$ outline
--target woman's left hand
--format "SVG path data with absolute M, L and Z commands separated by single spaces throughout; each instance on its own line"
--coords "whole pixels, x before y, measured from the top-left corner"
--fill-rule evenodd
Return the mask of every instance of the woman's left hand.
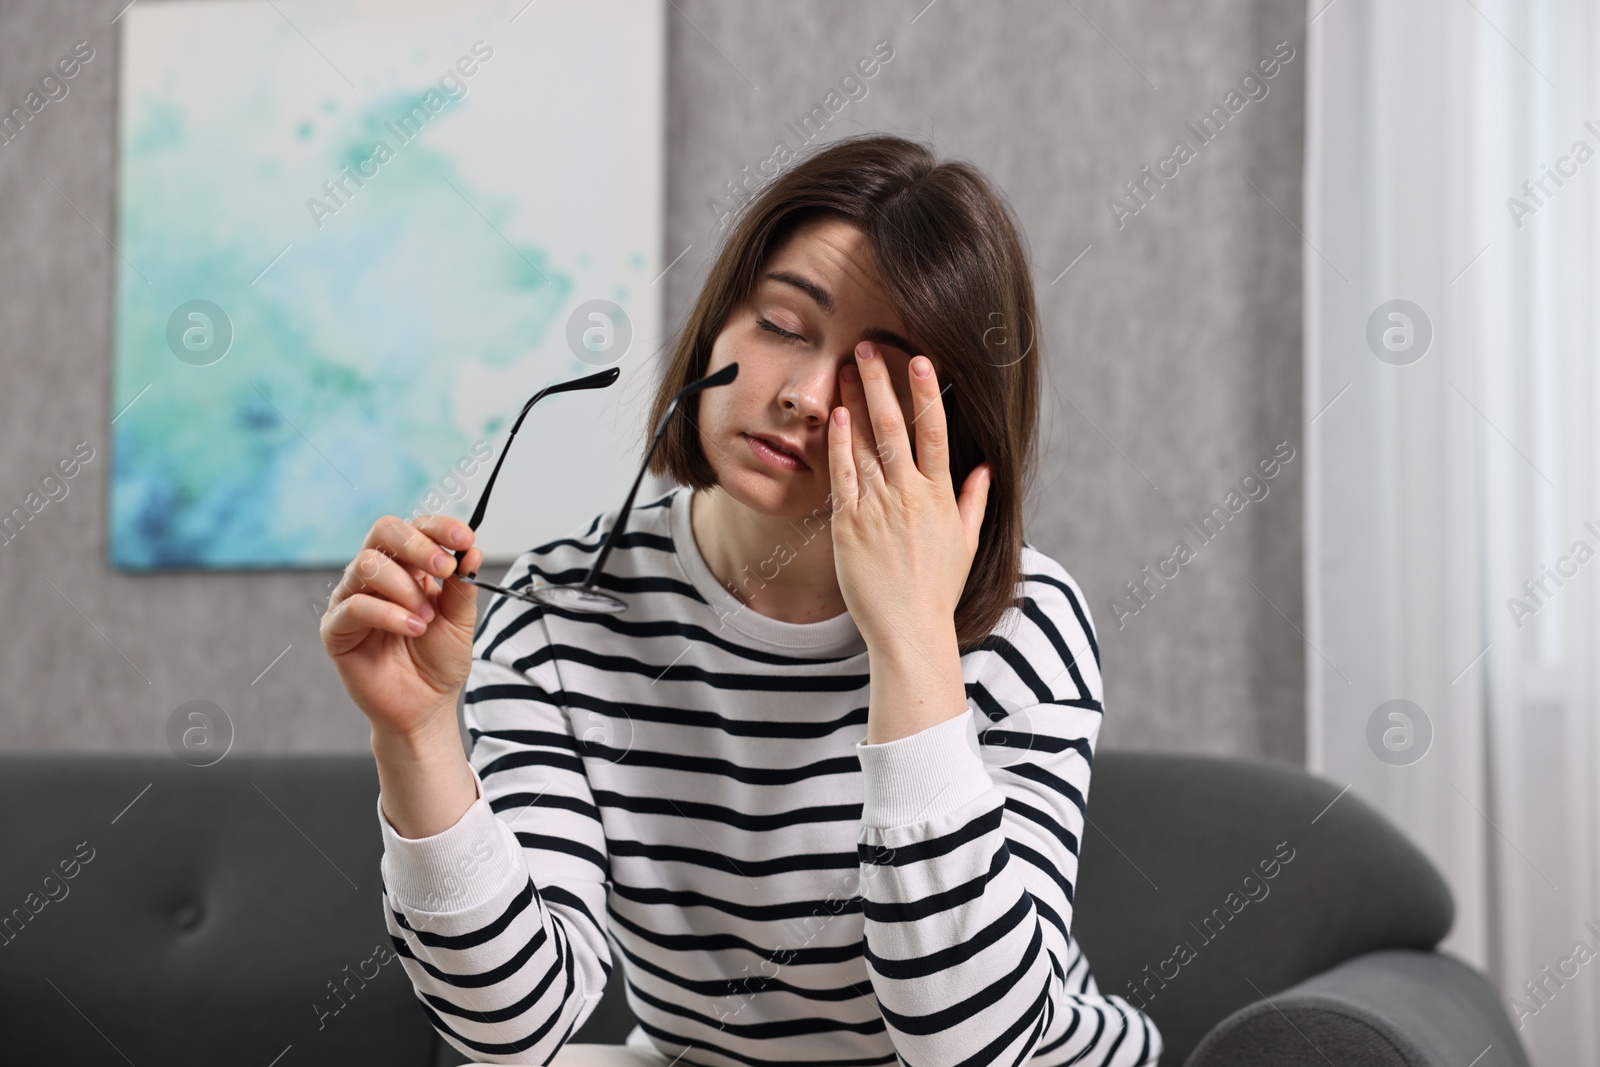
M 840 368 L 842 406 L 831 413 L 828 439 L 832 499 L 832 538 L 842 598 L 871 650 L 908 642 L 917 647 L 953 632 L 955 612 L 978 545 L 990 481 L 989 463 L 981 463 L 967 476 L 958 500 L 953 489 L 944 406 L 931 361 L 920 355 L 910 360 L 909 375 L 916 454 L 913 458 L 906 418 L 881 352 L 869 341 L 857 346 L 857 363 Z

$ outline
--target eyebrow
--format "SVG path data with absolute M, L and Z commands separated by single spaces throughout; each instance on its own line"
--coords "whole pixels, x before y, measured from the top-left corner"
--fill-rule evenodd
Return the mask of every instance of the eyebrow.
M 788 271 L 769 271 L 763 277 L 797 288 L 808 295 L 827 315 L 832 316 L 836 310 L 835 300 L 827 290 L 801 275 Z M 915 355 L 919 351 L 910 341 L 889 329 L 871 328 L 864 332 L 864 339 L 879 344 L 895 347 L 910 355 Z

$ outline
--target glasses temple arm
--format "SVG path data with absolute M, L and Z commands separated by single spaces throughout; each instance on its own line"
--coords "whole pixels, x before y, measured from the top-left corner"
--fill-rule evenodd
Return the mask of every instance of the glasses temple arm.
M 677 407 L 678 399 L 674 398 L 663 417 L 656 431 L 643 463 L 623 504 L 617 520 L 608 534 L 590 571 L 583 581 L 582 586 L 587 588 L 592 587 L 617 539 L 625 527 L 639 487 L 648 468 L 650 460 L 665 430 L 670 417 Z
M 506 441 L 467 524 L 475 533 L 484 516 L 488 499 L 513 440 L 524 419 L 538 401 L 547 395 L 571 390 L 601 388 L 608 386 L 616 380 L 620 373 L 619 368 L 610 368 L 604 371 L 578 379 L 545 387 L 535 394 L 524 406 L 513 423 Z M 467 549 L 461 549 L 454 554 L 458 567 L 462 563 Z
M 638 489 L 649 466 L 650 460 L 680 402 L 689 396 L 707 388 L 727 384 L 737 378 L 738 366 L 737 361 L 718 371 L 684 387 L 670 402 L 657 427 L 644 460 L 614 524 L 606 538 L 592 568 L 582 583 L 583 588 L 592 588 L 611 550 L 625 528 Z

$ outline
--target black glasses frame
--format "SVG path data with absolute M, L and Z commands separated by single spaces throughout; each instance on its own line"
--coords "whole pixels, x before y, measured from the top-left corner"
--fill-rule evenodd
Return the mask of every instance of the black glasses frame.
M 612 528 L 608 533 L 590 571 L 580 583 L 573 585 L 550 585 L 527 589 L 513 589 L 478 579 L 475 575 L 458 575 L 460 580 L 502 595 L 532 603 L 594 613 L 620 613 L 628 608 L 625 601 L 598 588 L 596 581 L 612 548 L 625 529 L 640 484 L 671 417 L 684 399 L 707 388 L 729 384 L 738 376 L 737 362 L 688 384 L 676 394 L 668 405 L 655 431 L 642 463 Z M 507 440 L 468 522 L 469 528 L 476 532 L 485 514 L 488 501 L 500 469 L 521 424 L 536 403 L 546 395 L 560 392 L 608 387 L 615 382 L 621 372 L 616 367 L 598 373 L 541 389 L 524 406 L 511 427 Z M 465 555 L 465 549 L 455 553 L 458 568 Z

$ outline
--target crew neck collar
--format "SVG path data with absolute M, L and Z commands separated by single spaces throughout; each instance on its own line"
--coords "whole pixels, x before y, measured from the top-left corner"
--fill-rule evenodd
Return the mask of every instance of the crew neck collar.
M 675 550 L 674 555 L 685 576 L 710 606 L 721 624 L 754 640 L 775 648 L 847 656 L 866 652 L 866 645 L 851 615 L 846 611 L 829 619 L 810 623 L 791 623 L 761 614 L 741 601 L 721 585 L 704 560 L 693 534 L 690 511 L 694 489 L 680 485 L 672 494 L 669 504 L 671 535 Z

